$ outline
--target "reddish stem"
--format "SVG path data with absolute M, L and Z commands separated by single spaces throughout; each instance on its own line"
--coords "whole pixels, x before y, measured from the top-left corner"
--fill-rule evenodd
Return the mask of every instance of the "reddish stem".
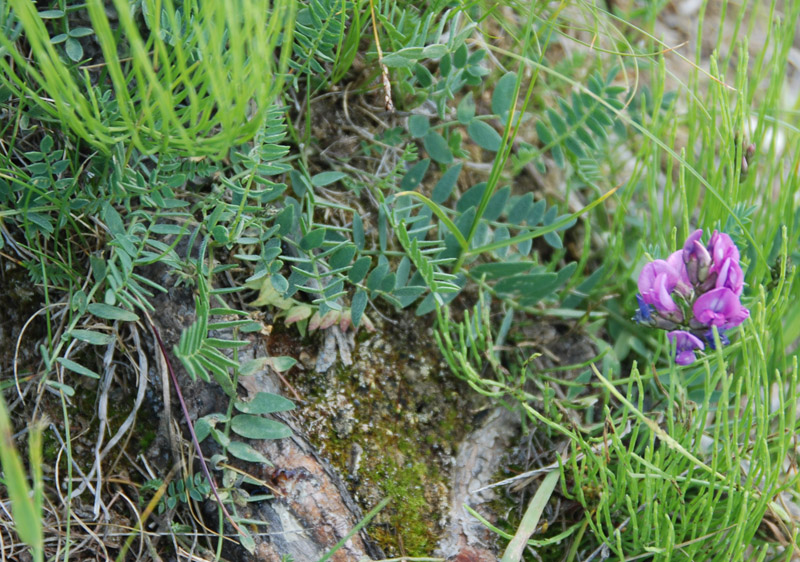
M 209 471 L 198 441 L 192 422 L 175 373 L 167 355 L 167 351 L 158 331 L 154 324 L 150 321 L 150 326 L 155 336 L 170 375 L 180 403 L 195 449 L 200 460 L 202 470 L 210 485 L 217 502 L 225 516 L 238 533 L 242 534 L 241 529 L 229 513 L 223 503 L 219 495 L 216 484 Z

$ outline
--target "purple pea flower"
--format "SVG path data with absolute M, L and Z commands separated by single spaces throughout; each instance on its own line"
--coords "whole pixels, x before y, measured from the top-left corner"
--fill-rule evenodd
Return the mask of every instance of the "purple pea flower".
M 707 246 L 702 243 L 703 230 L 697 228 L 687 239 L 682 249 L 672 254 L 665 260 L 656 260 L 643 268 L 638 280 L 639 294 L 637 298 L 639 308 L 634 318 L 638 322 L 668 331 L 669 341 L 677 346 L 676 362 L 682 366 L 694 362 L 696 350 L 704 350 L 706 345 L 714 349 L 713 328 L 717 327 L 723 347 L 730 342 L 722 331 L 740 325 L 749 315 L 749 310 L 742 306 L 740 300 L 744 283 L 744 277 L 739 261 L 741 254 L 729 235 L 714 230 Z
M 667 263 L 672 269 L 675 275 L 675 281 L 674 290 L 687 297 L 691 292 L 691 286 L 683 256 L 684 251 L 680 250 L 672 253 L 667 259 Z
M 681 316 L 680 310 L 672 298 L 672 293 L 677 292 L 685 296 L 690 292 L 690 287 L 683 262 L 679 252 L 675 252 L 666 260 L 656 260 L 644 266 L 638 280 L 638 286 L 643 302 L 654 307 L 658 311 L 675 317 L 680 320 Z
M 702 233 L 702 229 L 697 229 L 686 240 L 682 253 L 683 263 L 684 261 L 688 279 L 692 285 L 696 286 L 705 281 L 709 274 L 709 270 L 711 263 L 711 256 L 709 252 L 700 240 Z
M 694 242 L 698 242 L 702 238 L 703 230 L 701 229 L 697 229 L 692 232 L 686 240 L 684 246 L 684 251 L 693 246 Z
M 737 295 L 730 289 L 725 286 L 712 290 L 699 296 L 693 306 L 693 313 L 696 320 L 705 326 L 716 326 L 721 329 L 728 329 L 740 325 L 749 315 L 749 310 L 742 306 Z
M 743 287 L 743 273 L 738 262 L 728 257 L 722 264 L 717 273 L 717 278 L 715 284 L 715 288 L 729 288 L 737 297 L 741 295 Z
M 686 365 L 690 364 L 696 360 L 695 351 L 697 349 L 703 350 L 705 347 L 704 343 L 700 339 L 689 332 L 680 330 L 668 332 L 667 336 L 670 343 L 676 344 L 676 363 L 680 365 Z
M 709 241 L 708 250 L 712 258 L 712 264 L 710 269 L 710 273 L 719 272 L 726 260 L 730 259 L 732 262 L 739 263 L 740 257 L 739 251 L 729 235 L 722 233 L 715 230 Z

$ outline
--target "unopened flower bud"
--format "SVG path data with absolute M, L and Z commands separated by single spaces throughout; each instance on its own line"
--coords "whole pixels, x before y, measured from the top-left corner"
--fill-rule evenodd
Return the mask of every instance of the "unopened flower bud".
M 749 164 L 752 160 L 755 154 L 756 150 L 756 146 L 753 142 L 745 148 L 744 157 Z
M 755 154 L 756 148 L 755 144 L 751 143 L 745 147 L 742 155 L 740 171 L 740 179 L 743 180 L 747 177 L 750 165 L 753 159 Z
M 696 287 L 707 280 L 711 263 L 711 255 L 703 244 L 698 240 L 694 240 L 693 243 L 684 249 L 683 256 L 686 267 L 688 277 L 692 285 Z
M 689 283 L 694 287 L 703 282 L 708 277 L 708 271 L 711 261 L 711 257 L 708 251 L 701 241 L 702 233 L 702 229 L 697 229 L 688 237 L 684 245 L 681 253 Z

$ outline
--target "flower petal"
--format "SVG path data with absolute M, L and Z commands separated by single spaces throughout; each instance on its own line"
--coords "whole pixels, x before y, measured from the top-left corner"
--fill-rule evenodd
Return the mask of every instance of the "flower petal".
M 686 240 L 684 246 L 684 251 L 690 251 L 696 242 L 700 241 L 703 233 L 703 229 L 696 229 L 693 233 L 689 235 Z
M 749 315 L 749 311 L 742 306 L 737 295 L 730 289 L 725 286 L 712 290 L 698 297 L 693 306 L 693 313 L 697 321 L 710 326 L 717 326 L 723 329 L 727 329 L 740 325 Z
M 712 257 L 713 263 L 711 269 L 712 272 L 718 271 L 722 266 L 724 261 L 729 258 L 738 263 L 740 259 L 739 251 L 729 235 L 714 230 L 709 243 L 708 250 Z
M 737 296 L 741 295 L 743 287 L 743 274 L 741 268 L 738 263 L 729 258 L 726 258 L 719 270 L 718 276 L 716 282 L 716 288 L 720 288 L 724 287 L 728 288 Z
M 677 269 L 664 260 L 656 260 L 645 265 L 638 279 L 639 292 L 646 303 L 651 304 L 660 309 L 677 310 L 674 303 L 670 304 L 671 298 L 664 300 L 662 290 L 666 292 L 667 297 L 676 290 L 676 286 L 684 283 L 684 279 L 688 280 L 685 273 L 685 267 L 682 261 L 678 260 L 683 271 Z M 683 285 L 680 292 L 684 295 L 688 294 L 689 286 Z M 658 278 L 662 278 L 662 286 L 657 286 Z
M 687 365 L 695 361 L 696 357 L 694 352 L 697 348 L 701 350 L 705 349 L 704 343 L 700 339 L 689 332 L 681 330 L 676 330 L 668 333 L 668 341 L 676 346 L 676 363 L 683 365 Z
M 655 286 L 655 302 L 653 303 L 657 310 L 668 313 L 678 311 L 678 307 L 670 296 L 670 291 L 667 289 L 669 280 L 667 273 L 662 273 L 657 276 Z

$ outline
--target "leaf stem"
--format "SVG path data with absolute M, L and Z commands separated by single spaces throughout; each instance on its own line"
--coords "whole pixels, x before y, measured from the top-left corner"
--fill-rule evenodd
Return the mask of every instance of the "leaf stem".
M 166 348 L 155 325 L 147 312 L 145 311 L 148 323 L 156 338 L 163 358 L 168 370 L 182 409 L 191 437 L 193 444 L 199 458 L 202 470 L 211 487 L 213 493 L 219 506 L 222 510 L 225 516 L 237 532 L 241 535 L 242 531 L 226 508 L 219 495 L 216 484 L 210 473 L 198 440 L 184 399 L 175 373 L 168 356 Z

